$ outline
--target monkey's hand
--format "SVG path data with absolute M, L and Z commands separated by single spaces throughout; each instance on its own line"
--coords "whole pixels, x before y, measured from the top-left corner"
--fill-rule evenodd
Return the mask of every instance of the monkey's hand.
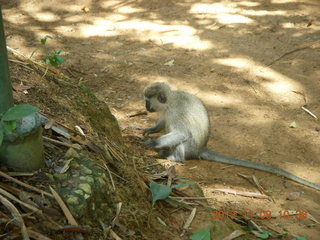
M 148 139 L 148 140 L 144 142 L 144 145 L 148 148 L 154 148 L 158 145 L 156 140 L 152 139 Z
M 147 128 L 143 130 L 143 136 L 149 136 L 149 134 L 155 133 L 155 128 Z

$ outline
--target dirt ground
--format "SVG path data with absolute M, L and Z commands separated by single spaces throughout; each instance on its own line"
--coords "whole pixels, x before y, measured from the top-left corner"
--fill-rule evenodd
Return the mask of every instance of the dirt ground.
M 54 38 L 48 41 L 48 46 L 57 49 L 63 49 L 63 57 L 67 60 L 60 67 L 64 72 L 76 78 L 87 86 L 101 99 L 107 103 L 118 120 L 128 145 L 139 155 L 155 156 L 155 152 L 143 150 L 141 130 L 150 127 L 157 118 L 155 114 L 132 117 L 128 115 L 145 110 L 141 92 L 146 84 L 156 81 L 168 81 L 174 88 L 190 92 L 201 98 L 207 107 L 212 125 L 211 135 L 208 146 L 217 152 L 230 156 L 276 166 L 320 185 L 320 123 L 300 107 L 304 106 L 320 118 L 320 2 L 313 0 L 194 1 L 189 0 L 173 1 L 169 0 L 107 1 L 17 0 L 13 1 L 1 1 L 3 10 L 8 46 L 30 57 L 38 44 L 36 39 L 49 35 Z M 197 160 L 186 161 L 183 165 L 156 159 L 164 165 L 176 165 L 179 174 L 198 182 L 212 206 L 225 211 L 252 212 L 270 211 L 274 214 L 284 210 L 307 211 L 320 222 L 320 192 L 271 174 L 244 168 Z M 309 216 L 305 219 L 287 218 L 275 218 L 268 220 L 256 220 L 261 225 L 280 232 L 284 229 L 293 234 L 319 240 L 320 226 Z M 220 193 L 213 189 L 231 189 L 236 191 L 259 192 L 256 186 L 237 174 L 255 176 L 274 201 Z M 291 202 L 286 198 L 293 192 L 300 192 L 302 196 Z M 298 125 L 294 128 L 289 128 L 292 122 Z M 32 56 L 39 59 L 40 51 Z

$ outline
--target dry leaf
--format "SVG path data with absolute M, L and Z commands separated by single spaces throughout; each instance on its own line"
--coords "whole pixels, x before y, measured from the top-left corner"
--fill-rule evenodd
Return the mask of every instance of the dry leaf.
M 235 230 L 235 231 L 231 233 L 231 234 L 224 238 L 222 239 L 225 240 L 232 240 L 240 236 L 245 234 L 243 231 L 239 230 Z
M 14 85 L 12 86 L 14 90 L 18 92 L 18 91 L 22 92 L 26 90 L 28 90 L 32 88 L 31 86 L 18 85 Z

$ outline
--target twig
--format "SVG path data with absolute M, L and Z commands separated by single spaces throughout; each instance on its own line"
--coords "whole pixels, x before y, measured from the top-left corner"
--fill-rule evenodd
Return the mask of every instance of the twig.
M 113 178 L 111 172 L 105 162 L 103 162 L 104 169 L 106 169 L 109 175 L 109 176 L 113 189 L 114 192 L 116 189 Z
M 303 50 L 310 48 L 310 46 L 305 47 L 299 48 L 298 48 L 285 53 L 279 57 L 277 58 L 267 65 L 268 66 L 270 66 L 276 62 L 280 60 L 286 56 L 287 56 L 295 52 Z
M 27 229 L 28 233 L 31 238 L 43 240 L 52 240 L 52 239 L 42 234 L 37 232 L 30 229 Z
M 120 238 L 111 228 L 109 229 L 110 237 L 113 239 L 118 240 L 122 240 L 122 238 Z
M 268 199 L 269 197 L 270 196 L 263 195 L 259 193 L 249 192 L 243 192 L 230 189 L 214 189 L 214 191 L 217 191 L 226 193 L 230 194 L 243 196 L 246 197 L 252 197 L 262 199 Z
M 260 226 L 255 223 L 251 218 L 249 221 L 249 223 L 250 223 L 260 232 L 262 233 L 263 231 Z
M 78 224 L 74 218 L 70 211 L 57 192 L 50 186 L 50 189 L 54 197 L 58 203 L 63 212 L 67 219 L 69 223 L 69 224 L 74 225 L 78 225 Z
M 181 234 L 179 235 L 182 236 L 186 233 L 186 232 L 190 226 L 195 216 L 196 212 L 197 209 L 195 208 L 193 208 L 190 215 L 189 216 L 183 227 L 183 230 Z
M 252 184 L 256 186 L 260 192 L 261 193 L 267 196 L 268 196 L 267 192 L 264 189 L 260 184 L 257 178 L 256 178 L 253 174 L 251 178 L 248 176 L 238 173 L 237 175 L 245 179 L 251 183 Z M 270 195 L 269 197 L 274 203 L 275 201 Z
M 10 176 L 32 176 L 37 172 L 8 172 L 6 173 Z
M 67 225 L 63 226 L 59 226 L 53 229 L 56 231 L 75 232 L 80 233 L 89 233 L 93 230 L 92 229 L 90 226 L 84 225 Z
M 166 51 L 171 51 L 171 49 L 168 49 L 158 44 L 151 40 L 148 41 L 150 42 L 156 46 Z
M 14 205 L 8 200 L 0 194 L 0 200 L 5 207 L 9 210 L 14 218 L 18 223 L 21 228 L 21 232 L 22 234 L 23 240 L 28 240 L 30 239 L 26 228 L 25 224 L 21 215 Z
M 146 168 L 159 165 L 160 165 L 164 164 L 160 162 L 156 163 L 154 163 L 149 165 L 138 167 L 141 168 Z
M 112 174 L 122 180 L 126 182 L 130 182 L 128 180 L 124 178 L 110 170 L 111 174 Z M 104 166 L 98 163 L 96 163 L 97 165 L 106 170 Z
M 22 201 L 21 201 L 10 193 L 1 188 L 0 189 L 0 193 L 8 198 L 17 202 L 27 208 L 36 213 L 41 213 L 43 212 L 39 209 L 29 204 Z
M 236 238 L 245 234 L 246 233 L 240 230 L 236 230 L 229 235 L 222 239 L 223 240 L 232 240 Z
M 8 175 L 1 171 L 0 172 L 0 176 L 1 176 L 20 185 L 25 187 L 34 191 L 45 195 L 53 198 L 53 195 L 42 190 L 20 181 Z
M 50 137 L 43 136 L 43 139 L 49 142 L 53 143 L 67 147 L 76 149 L 77 150 L 81 150 L 81 147 L 75 144 L 70 144 L 63 142 L 53 139 L 49 138 Z
M 27 66 L 29 63 L 26 63 L 18 60 L 10 59 L 8 60 L 11 62 L 13 62 L 19 64 L 23 67 L 31 71 L 35 71 L 33 69 Z
M 318 120 L 318 117 L 309 110 L 303 106 L 301 108 L 306 112 L 316 119 Z
M 171 197 L 169 198 L 174 199 L 189 200 L 202 200 L 213 199 L 217 197 Z

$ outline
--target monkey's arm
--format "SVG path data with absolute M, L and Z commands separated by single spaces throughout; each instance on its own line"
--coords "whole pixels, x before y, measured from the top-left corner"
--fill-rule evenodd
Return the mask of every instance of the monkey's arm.
M 154 127 L 150 128 L 148 128 L 144 129 L 143 134 L 143 136 L 148 136 L 150 134 L 159 132 L 165 128 L 165 121 L 162 119 L 160 119 L 156 124 Z
M 233 158 L 222 155 L 208 149 L 201 153 L 200 158 L 205 160 L 214 161 L 222 163 L 235 165 L 250 168 L 259 170 L 279 175 L 287 178 L 294 181 L 310 187 L 315 189 L 320 190 L 320 185 L 313 183 L 301 178 L 286 171 L 285 170 L 270 166 L 246 160 Z
M 171 132 L 169 133 L 164 135 L 156 139 L 150 139 L 145 142 L 145 144 L 147 147 L 158 148 L 158 149 L 163 148 L 170 148 L 178 145 L 182 143 L 187 140 L 186 139 L 185 136 L 181 134 L 178 132 Z

